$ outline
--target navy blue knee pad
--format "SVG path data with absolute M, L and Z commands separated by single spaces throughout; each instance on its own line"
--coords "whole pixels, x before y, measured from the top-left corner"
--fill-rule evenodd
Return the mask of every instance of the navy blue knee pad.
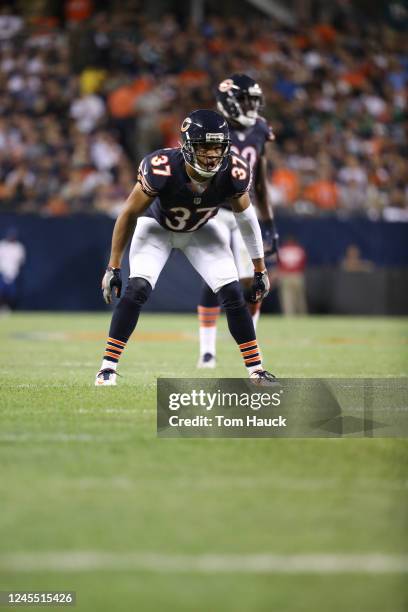
M 141 306 L 146 302 L 152 291 L 152 288 L 150 284 L 146 279 L 139 277 L 131 277 L 128 281 L 124 295 L 124 297 Z
M 241 285 L 238 281 L 235 281 L 223 286 L 217 293 L 219 300 L 221 304 L 226 311 L 239 309 L 245 306 L 245 302 Z
M 239 345 L 255 339 L 255 333 L 252 319 L 243 296 L 242 288 L 237 280 L 224 286 L 219 290 L 218 295 L 221 303 L 225 310 L 227 318 L 229 330 L 236 341 Z
M 144 279 L 139 277 L 129 278 L 124 295 L 116 305 L 112 318 L 109 334 L 110 337 L 126 342 L 132 333 L 136 326 L 142 306 L 148 298 L 152 290 L 150 283 Z

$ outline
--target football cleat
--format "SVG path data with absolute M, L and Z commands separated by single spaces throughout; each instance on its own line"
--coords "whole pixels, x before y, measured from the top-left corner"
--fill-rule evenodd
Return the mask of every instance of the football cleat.
M 206 368 L 208 369 L 212 369 L 216 367 L 216 360 L 215 356 L 208 352 L 203 355 L 200 356 L 197 364 L 197 368 L 202 369 Z
M 278 383 L 277 379 L 274 375 L 269 372 L 265 370 L 256 370 L 250 374 L 250 381 L 257 385 L 264 386 L 272 386 Z
M 116 386 L 116 382 L 117 374 L 115 370 L 111 368 L 106 368 L 99 371 L 96 376 L 95 382 L 95 386 Z

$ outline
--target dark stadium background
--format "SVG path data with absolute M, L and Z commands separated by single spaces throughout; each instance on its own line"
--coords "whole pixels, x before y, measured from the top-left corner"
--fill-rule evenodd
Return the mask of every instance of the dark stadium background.
M 233 71 L 249 72 L 261 82 L 267 103 L 263 112 L 276 132 L 276 144 L 269 160 L 270 189 L 281 239 L 294 235 L 306 251 L 308 262 L 306 273 L 308 304 L 310 313 L 399 314 L 408 313 L 407 271 L 408 267 L 407 110 L 406 6 L 397 2 L 259 2 L 171 1 L 139 2 L 44 1 L 30 2 L 19 1 L 1 6 L 0 16 L 13 15 L 12 24 L 0 29 L 1 70 L 0 83 L 0 238 L 14 227 L 27 250 L 27 260 L 19 280 L 19 310 L 103 310 L 98 287 L 107 259 L 113 222 L 134 181 L 140 158 L 157 147 L 177 145 L 180 120 L 194 108 L 214 106 L 214 86 Z M 181 255 L 174 254 L 147 309 L 194 311 L 201 281 Z M 371 271 L 348 272 L 341 268 L 348 245 L 358 246 L 363 260 L 373 263 Z M 281 311 L 275 284 L 263 311 Z

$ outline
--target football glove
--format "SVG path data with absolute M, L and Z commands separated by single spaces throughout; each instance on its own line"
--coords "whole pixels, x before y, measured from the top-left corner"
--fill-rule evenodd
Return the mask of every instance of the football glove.
M 256 303 L 261 301 L 269 294 L 270 284 L 267 271 L 265 270 L 262 272 L 255 272 L 253 282 L 248 297 L 248 301 L 252 303 Z
M 259 221 L 260 226 L 264 245 L 265 257 L 267 257 L 277 253 L 279 244 L 279 235 L 277 232 L 273 219 L 268 219 L 270 220 Z
M 119 298 L 121 294 L 122 285 L 121 272 L 120 268 L 115 268 L 107 267 L 106 271 L 102 280 L 102 289 L 104 301 L 109 305 L 112 301 L 112 290 L 116 287 L 116 296 Z

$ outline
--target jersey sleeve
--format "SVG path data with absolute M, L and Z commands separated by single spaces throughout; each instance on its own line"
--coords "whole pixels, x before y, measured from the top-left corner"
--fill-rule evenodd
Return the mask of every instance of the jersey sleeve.
M 270 124 L 266 123 L 266 141 L 271 142 L 275 140 L 275 137 L 272 126 Z
M 265 148 L 265 144 L 268 142 L 272 142 L 275 140 L 275 136 L 271 125 L 263 118 L 259 118 L 258 122 L 261 134 L 262 140 L 263 140 L 262 153 L 263 155 Z
M 232 155 L 230 169 L 232 193 L 230 197 L 237 198 L 250 190 L 252 178 L 252 174 L 250 166 L 247 160 L 246 160 L 239 155 Z
M 146 156 L 141 162 L 139 166 L 138 173 L 137 182 L 139 182 L 144 193 L 150 197 L 156 197 L 165 186 L 168 178 L 171 174 L 171 168 L 169 156 L 164 153 L 163 150 L 158 150 Z

